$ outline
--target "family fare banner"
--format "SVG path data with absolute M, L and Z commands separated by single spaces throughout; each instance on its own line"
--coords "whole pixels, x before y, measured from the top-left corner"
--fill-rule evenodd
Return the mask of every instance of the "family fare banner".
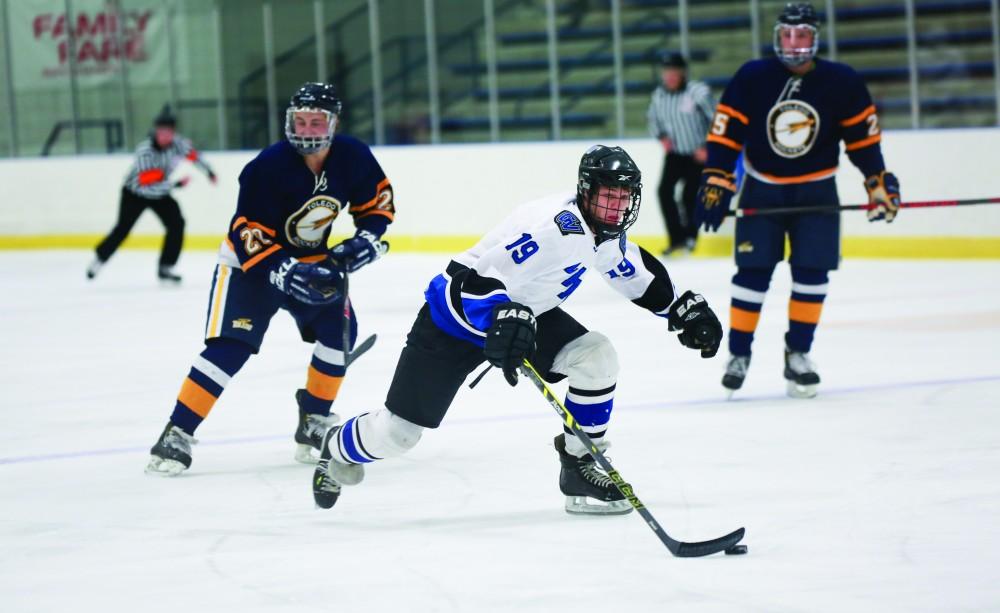
M 119 9 L 116 2 L 105 0 L 71 0 L 71 17 L 67 18 L 65 0 L 20 0 L 9 3 L 12 58 L 15 88 L 19 91 L 65 89 L 69 79 L 71 49 L 75 46 L 76 70 L 79 87 L 90 87 L 118 81 L 124 68 L 130 85 L 165 84 L 169 82 L 169 52 L 167 36 L 167 13 L 162 2 L 131 0 Z M 178 68 L 184 66 L 185 46 L 178 41 L 175 45 Z M 70 44 L 71 31 L 75 40 Z

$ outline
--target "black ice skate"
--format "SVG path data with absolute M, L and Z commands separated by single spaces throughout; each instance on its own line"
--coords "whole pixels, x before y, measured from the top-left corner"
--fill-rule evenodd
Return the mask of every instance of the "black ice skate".
M 786 347 L 785 352 L 785 361 L 784 376 L 787 381 L 787 392 L 789 396 L 796 398 L 812 398 L 816 396 L 820 377 L 815 371 L 815 367 L 809 358 L 807 353 L 793 351 Z
M 337 414 L 332 412 L 328 415 L 323 415 L 304 412 L 302 408 L 302 398 L 307 390 L 299 389 L 294 396 L 299 407 L 299 421 L 294 437 L 297 444 L 295 455 L 295 460 L 301 463 L 316 464 L 319 454 L 314 454 L 313 450 L 320 451 L 323 439 L 327 431 L 339 421 Z
M 750 362 L 750 356 L 743 356 L 731 355 L 727 364 L 725 373 L 722 379 L 722 385 L 727 391 L 727 398 L 731 398 L 734 392 L 742 387 Z
M 88 267 L 86 271 L 86 276 L 88 280 L 93 280 L 98 274 L 103 266 L 105 262 L 96 257 L 95 258 Z
M 175 285 L 180 283 L 182 279 L 181 276 L 175 273 L 172 267 L 166 266 L 160 266 L 158 270 L 158 277 L 162 284 L 171 284 Z
M 146 468 L 147 474 L 155 474 L 163 476 L 176 476 L 190 467 L 192 462 L 191 453 L 191 445 L 198 441 L 169 421 L 166 427 L 151 450 L 151 457 Z
M 343 485 L 357 485 L 364 479 L 364 466 L 359 464 L 345 464 L 332 460 L 332 454 L 330 450 L 330 444 L 342 426 L 337 425 L 328 430 L 322 440 L 320 458 L 316 466 L 312 480 L 312 487 L 315 504 L 320 508 L 327 509 L 332 508 L 338 499 Z
M 633 509 L 611 480 L 597 465 L 593 457 L 588 454 L 581 457 L 577 457 L 567 452 L 564 435 L 560 433 L 553 441 L 559 455 L 561 467 L 559 482 L 561 492 L 566 496 L 565 511 L 572 514 L 597 514 L 614 515 L 630 513 Z M 588 497 L 607 504 L 592 504 L 587 501 Z

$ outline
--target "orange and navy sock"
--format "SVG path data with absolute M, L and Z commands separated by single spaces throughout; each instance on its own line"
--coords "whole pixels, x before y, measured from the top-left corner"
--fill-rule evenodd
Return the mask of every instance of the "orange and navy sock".
M 246 362 L 252 353 L 252 348 L 244 343 L 227 339 L 212 339 L 201 354 L 196 358 L 188 375 L 182 385 L 170 421 L 189 434 L 193 435 L 196 429 L 207 416 L 230 380 Z
M 750 356 L 755 331 L 758 325 L 763 304 L 774 268 L 744 268 L 740 267 L 732 279 L 729 344 L 730 354 L 744 356 Z
M 828 271 L 824 270 L 803 268 L 792 266 L 792 291 L 789 303 L 789 328 L 785 338 L 787 347 L 794 351 L 808 353 L 814 339 L 815 331 L 820 319 L 823 303 L 828 291 Z
M 316 342 L 307 375 L 306 392 L 300 399 L 300 407 L 303 412 L 328 415 L 342 383 L 346 370 L 344 364 L 344 355 L 342 351 Z

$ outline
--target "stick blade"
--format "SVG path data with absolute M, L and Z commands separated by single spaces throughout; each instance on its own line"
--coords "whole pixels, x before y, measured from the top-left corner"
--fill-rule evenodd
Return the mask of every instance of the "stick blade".
M 700 542 L 679 542 L 675 550 L 671 548 L 671 553 L 677 557 L 701 557 L 725 551 L 738 543 L 744 537 L 745 529 L 741 527 L 729 534 L 712 540 Z

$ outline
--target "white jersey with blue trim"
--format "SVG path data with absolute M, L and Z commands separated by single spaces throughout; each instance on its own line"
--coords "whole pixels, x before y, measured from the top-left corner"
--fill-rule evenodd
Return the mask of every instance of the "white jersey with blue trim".
M 470 249 L 456 256 L 446 272 L 433 279 L 425 294 L 435 323 L 448 333 L 481 344 L 491 321 L 492 308 L 497 304 L 513 301 L 526 305 L 538 316 L 560 305 L 580 286 L 585 272 L 596 270 L 617 291 L 630 300 L 641 298 L 655 277 L 644 264 L 638 247 L 625 238 L 596 244 L 595 235 L 585 222 L 573 195 L 560 194 L 529 202 L 520 206 Z

